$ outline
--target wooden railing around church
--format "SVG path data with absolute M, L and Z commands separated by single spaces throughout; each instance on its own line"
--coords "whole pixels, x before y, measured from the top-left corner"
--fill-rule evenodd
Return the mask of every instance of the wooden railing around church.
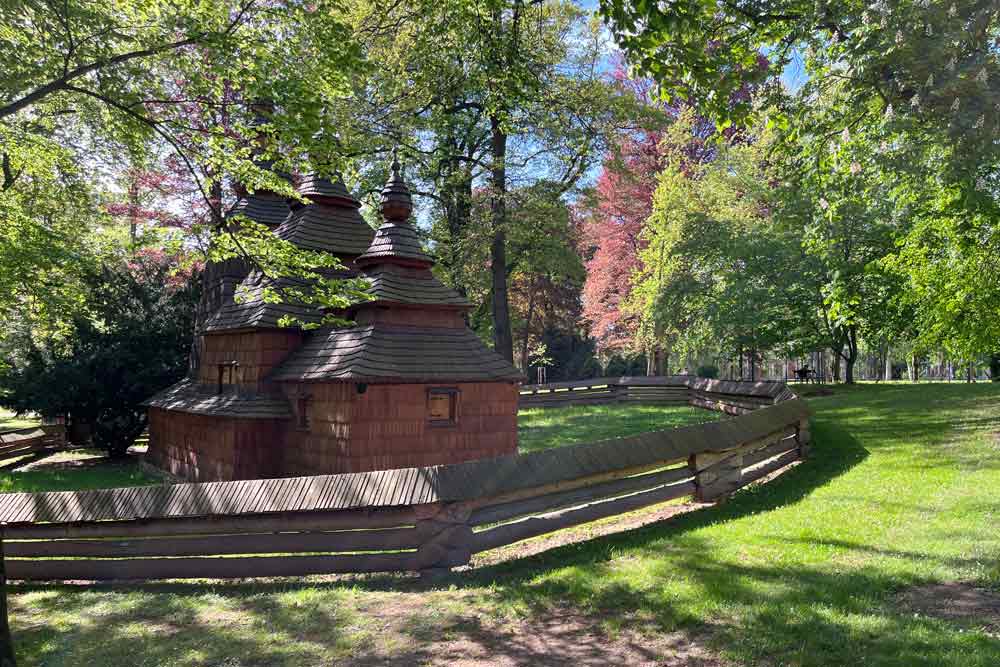
M 35 427 L 0 432 L 0 469 L 4 466 L 3 460 L 50 451 L 63 447 L 66 443 L 65 427 L 61 425 L 44 425 Z
M 691 495 L 703 501 L 716 500 L 806 455 L 809 446 L 808 407 L 781 383 L 723 383 L 685 378 L 683 387 L 691 404 L 739 414 L 731 419 L 501 458 L 453 465 L 340 475 L 158 486 L 76 492 L 0 494 L 0 520 L 4 525 L 7 577 L 30 580 L 89 580 L 292 576 L 326 573 L 397 571 L 436 571 L 469 563 L 472 554 L 565 528 Z M 619 377 L 613 386 L 641 386 Z

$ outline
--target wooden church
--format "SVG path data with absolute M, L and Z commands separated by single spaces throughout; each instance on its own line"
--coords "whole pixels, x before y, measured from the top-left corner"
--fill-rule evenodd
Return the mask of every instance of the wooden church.
M 305 330 L 278 325 L 285 314 L 306 322 L 320 322 L 322 313 L 300 305 L 265 302 L 261 293 L 268 280 L 236 259 L 206 269 L 206 290 L 199 315 L 198 358 L 189 377 L 148 400 L 150 437 L 147 462 L 192 482 L 356 472 L 454 463 L 516 453 L 519 370 L 488 348 L 466 325 L 464 316 L 472 304 L 436 279 L 411 219 L 412 199 L 395 160 L 381 199 L 382 225 L 375 231 L 360 217 L 360 204 L 340 182 L 313 175 L 305 178 L 297 189 L 310 203 L 291 202 L 269 192 L 244 193 L 233 211 L 272 228 L 275 234 L 299 247 L 334 254 L 350 269 L 342 277 L 367 277 L 370 300 L 338 313 L 353 325 Z

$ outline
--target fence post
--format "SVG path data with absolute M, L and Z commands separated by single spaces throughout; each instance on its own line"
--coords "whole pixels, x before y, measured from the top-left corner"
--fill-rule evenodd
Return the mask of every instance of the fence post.
M 16 662 L 12 638 L 9 626 L 7 600 L 7 587 L 3 547 L 5 524 L 0 524 L 0 667 L 16 667 Z
M 416 523 L 420 544 L 416 553 L 416 568 L 423 577 L 435 577 L 448 573 L 452 567 L 468 564 L 471 558 L 471 546 L 473 533 L 468 523 L 470 509 L 448 504 L 435 503 L 414 506 L 417 519 Z
M 800 420 L 797 425 L 796 439 L 799 447 L 799 457 L 804 460 L 808 458 L 811 452 L 811 443 L 810 422 L 808 418 Z
M 695 497 L 700 502 L 722 501 L 742 485 L 743 454 L 738 449 L 720 452 L 707 452 L 690 455 L 689 464 L 695 476 L 696 492 Z

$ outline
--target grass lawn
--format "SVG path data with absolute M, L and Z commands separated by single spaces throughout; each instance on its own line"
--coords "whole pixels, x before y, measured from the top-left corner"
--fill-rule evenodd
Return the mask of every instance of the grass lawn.
M 901 597 L 914 587 L 944 582 L 967 582 L 1000 593 L 1000 385 L 897 384 L 846 389 L 810 401 L 815 410 L 813 458 L 768 484 L 743 490 L 728 502 L 623 533 L 559 547 L 544 553 L 456 574 L 434 584 L 401 577 L 318 578 L 248 582 L 167 582 L 147 585 L 75 586 L 12 585 L 11 620 L 20 665 L 56 667 L 102 665 L 247 667 L 392 664 L 541 665 L 662 664 L 678 667 L 757 666 L 995 667 L 1000 664 L 1000 634 L 977 619 L 948 621 L 913 611 Z M 599 437 L 615 432 L 616 410 L 623 410 L 622 424 L 634 421 L 633 406 L 602 409 L 574 430 Z M 552 423 L 548 442 L 557 445 L 564 429 Z M 525 417 L 545 427 L 550 413 Z
M 620 405 L 596 405 L 562 408 L 535 408 L 519 411 L 519 448 L 522 453 L 571 444 L 621 437 L 719 419 L 722 414 L 686 406 Z
M 143 471 L 134 460 L 110 461 L 98 450 L 73 450 L 48 456 L 24 469 L 0 472 L 0 493 L 18 492 L 59 491 L 139 486 L 162 483 L 163 479 Z M 3 465 L 14 464 L 15 460 L 5 461 Z M 30 455 L 21 460 L 31 459 Z

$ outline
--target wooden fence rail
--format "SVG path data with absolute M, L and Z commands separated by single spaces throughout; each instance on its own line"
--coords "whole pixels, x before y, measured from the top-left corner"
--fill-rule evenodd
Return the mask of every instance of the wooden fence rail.
M 739 416 L 715 422 L 489 460 L 454 465 L 342 475 L 156 486 L 92 491 L 0 495 L 0 520 L 4 525 L 7 577 L 28 580 L 93 580 L 296 576 L 312 574 L 393 571 L 435 571 L 469 563 L 472 554 L 551 532 L 688 496 L 707 502 L 718 499 L 805 456 L 809 445 L 808 407 L 781 383 L 733 383 L 684 378 L 618 378 L 524 389 L 527 396 L 550 396 L 541 402 L 568 406 L 573 400 L 550 397 L 568 393 L 584 403 L 594 401 L 594 391 L 632 394 L 625 399 L 672 403 L 682 394 L 688 403 Z
M 61 425 L 45 425 L 41 426 L 0 432 L 0 460 L 6 459 L 53 450 L 65 446 L 65 427 Z

